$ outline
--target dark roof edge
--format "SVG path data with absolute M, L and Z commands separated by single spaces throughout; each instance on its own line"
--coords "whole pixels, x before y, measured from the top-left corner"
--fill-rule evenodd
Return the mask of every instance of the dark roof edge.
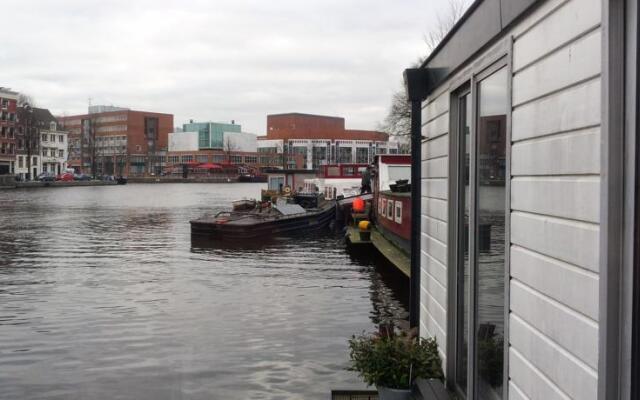
M 471 58 L 501 37 L 504 32 L 531 12 L 537 4 L 544 0 L 476 0 L 453 27 L 450 31 L 429 55 L 419 68 L 429 70 L 429 86 L 426 90 L 427 94 L 431 93 Z
M 451 37 L 452 37 L 471 15 L 474 11 L 484 0 L 475 0 L 469 7 L 458 21 L 454 25 L 451 29 L 438 44 L 429 54 L 425 60 L 421 63 L 420 68 L 425 68 L 433 57 L 439 52 L 441 48 L 445 46 L 449 41 Z
M 289 112 L 291 113 L 286 113 L 268 114 L 267 117 L 278 116 L 300 116 L 319 117 L 333 119 L 338 119 L 345 120 L 345 118 L 344 117 L 315 114 L 306 113 L 294 112 Z

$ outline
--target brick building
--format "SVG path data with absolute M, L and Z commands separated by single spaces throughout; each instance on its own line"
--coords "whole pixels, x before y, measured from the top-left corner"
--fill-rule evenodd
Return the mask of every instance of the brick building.
M 122 108 L 99 106 L 90 107 L 89 114 L 59 117 L 58 121 L 69 133 L 69 156 L 68 165 L 77 171 L 94 175 L 137 176 L 156 175 L 161 173 L 166 164 L 166 154 L 169 132 L 173 132 L 173 115 L 169 114 L 130 110 Z
M 344 163 L 371 163 L 375 154 L 391 154 L 398 153 L 398 143 L 390 142 L 388 134 L 376 131 L 345 129 L 345 118 L 297 113 L 267 115 L 267 135 L 258 138 L 258 153 L 284 153 L 288 155 L 300 155 L 305 161 L 305 168 L 310 169 L 317 169 L 322 165 Z
M 5 88 L 0 87 L 0 175 L 7 174 L 15 174 L 16 135 L 17 117 L 17 105 L 18 93 Z

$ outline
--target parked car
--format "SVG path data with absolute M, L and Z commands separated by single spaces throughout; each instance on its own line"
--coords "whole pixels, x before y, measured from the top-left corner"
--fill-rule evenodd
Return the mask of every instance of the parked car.
M 71 173 L 65 172 L 67 173 L 63 173 L 56 176 L 56 181 L 73 181 L 74 179 L 74 175 Z
M 84 174 L 80 173 L 82 174 L 74 174 L 74 180 L 83 181 L 87 181 L 91 180 L 91 176 Z
M 45 181 L 50 182 L 55 180 L 55 174 L 50 172 L 43 172 L 37 176 L 37 180 L 40 181 Z

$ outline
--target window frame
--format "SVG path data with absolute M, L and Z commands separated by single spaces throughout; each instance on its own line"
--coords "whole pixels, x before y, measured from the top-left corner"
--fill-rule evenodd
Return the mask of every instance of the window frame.
M 449 199 L 456 199 L 450 202 L 448 211 L 449 229 L 449 243 L 453 243 L 448 248 L 448 285 L 454 289 L 448 291 L 448 309 L 454 311 L 449 313 L 447 318 L 448 330 L 446 349 L 447 359 L 453 362 L 447 362 L 447 386 L 463 399 L 474 399 L 478 397 L 477 388 L 476 342 L 477 304 L 477 278 L 476 274 L 478 229 L 477 218 L 478 189 L 477 184 L 477 132 L 479 100 L 478 95 L 478 86 L 480 82 L 502 69 L 506 68 L 507 76 L 506 88 L 507 96 L 505 167 L 505 202 L 504 307 L 504 337 L 502 398 L 508 399 L 509 366 L 510 254 L 510 238 L 511 146 L 512 92 L 512 47 L 513 39 L 510 35 L 497 45 L 496 50 L 481 58 L 459 74 L 449 86 L 449 102 L 450 106 L 449 125 Z M 466 94 L 471 95 L 471 114 L 469 146 L 470 150 L 469 171 L 469 222 L 473 221 L 475 230 L 474 239 L 469 241 L 469 313 L 467 323 L 468 328 L 467 371 L 466 395 L 461 391 L 456 381 L 458 347 L 459 313 L 458 307 L 459 293 L 458 287 L 459 281 L 459 265 L 458 250 L 465 233 L 459 229 L 459 205 L 461 193 L 459 186 L 460 160 L 463 150 L 459 146 L 459 100 Z

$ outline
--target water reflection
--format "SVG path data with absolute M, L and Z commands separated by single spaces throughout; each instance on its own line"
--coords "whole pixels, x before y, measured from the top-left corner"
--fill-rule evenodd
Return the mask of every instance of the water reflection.
M 0 201 L 5 205 L 0 219 L 0 297 L 0 398 L 43 399 L 91 398 L 96 399 L 326 398 L 331 388 L 361 387 L 360 379 L 344 370 L 348 358 L 347 339 L 351 334 L 374 329 L 374 323 L 384 318 L 401 320 L 407 316 L 402 295 L 371 260 L 364 260 L 345 253 L 341 235 L 303 237 L 296 241 L 280 239 L 251 248 L 205 246 L 191 241 L 188 220 L 229 207 L 231 200 L 258 195 L 260 184 L 196 185 L 131 185 L 120 187 L 0 191 Z

